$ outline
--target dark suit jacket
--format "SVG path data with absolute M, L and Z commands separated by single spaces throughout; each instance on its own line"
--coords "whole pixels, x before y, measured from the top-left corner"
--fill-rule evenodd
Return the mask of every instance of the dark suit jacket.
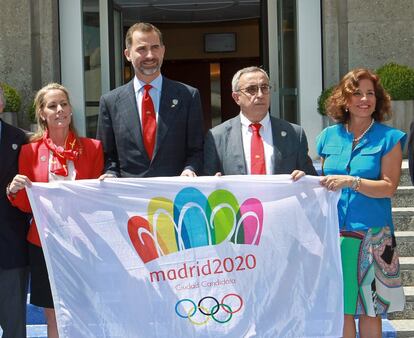
M 414 186 L 414 120 L 411 124 L 410 128 L 410 132 L 408 144 L 408 151 L 409 169 L 412 183 Z
M 149 159 L 143 144 L 141 126 L 133 84 L 133 80 L 126 84 L 102 96 L 100 102 L 100 111 L 98 121 L 97 139 L 102 140 L 105 156 L 105 171 L 122 177 L 138 177 L 177 176 L 181 174 L 184 169 L 190 169 L 198 173 L 202 170 L 203 150 L 203 119 L 200 98 L 198 90 L 187 85 L 163 77 L 163 81 L 157 125 L 157 133 L 153 159 Z
M 204 174 L 213 176 L 216 172 L 220 172 L 224 175 L 242 175 L 247 174 L 246 163 L 244 156 L 240 117 L 239 115 L 231 119 L 210 130 L 206 136 L 204 150 Z M 301 170 L 310 175 L 317 175 L 316 171 L 308 154 L 308 143 L 303 128 L 299 126 L 271 116 L 270 118 L 272 129 L 274 149 L 274 155 L 273 174 L 289 174 L 296 169 Z
M 19 156 L 19 173 L 27 176 L 33 182 L 49 182 L 49 160 L 50 152 L 42 139 L 23 146 Z M 76 180 L 97 178 L 103 173 L 103 155 L 102 144 L 97 140 L 86 138 L 79 138 L 80 142 L 82 146 L 82 150 L 78 158 L 74 160 L 74 166 L 76 173 Z M 25 189 L 21 189 L 14 197 L 10 197 L 12 204 L 19 208 L 20 210 L 31 213 L 31 206 Z M 32 220 L 27 238 L 30 243 L 41 246 L 39 237 L 34 219 Z
M 22 267 L 28 265 L 27 256 L 27 243 L 26 238 L 29 222 L 29 215 L 22 212 L 11 205 L 6 195 L 6 187 L 18 172 L 18 157 L 20 150 L 22 144 L 26 143 L 26 135 L 23 131 L 0 120 L 1 125 L 0 154 L 1 159 L 0 170 L 0 267 L 3 269 Z

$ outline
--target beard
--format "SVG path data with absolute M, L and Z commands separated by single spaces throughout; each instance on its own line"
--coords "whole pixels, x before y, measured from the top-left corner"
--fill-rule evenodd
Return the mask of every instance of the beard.
M 138 66 L 136 69 L 140 73 L 147 76 L 150 76 L 160 71 L 162 64 L 162 60 L 156 63 L 154 67 L 148 68 L 143 66 L 142 63 L 139 65 Z

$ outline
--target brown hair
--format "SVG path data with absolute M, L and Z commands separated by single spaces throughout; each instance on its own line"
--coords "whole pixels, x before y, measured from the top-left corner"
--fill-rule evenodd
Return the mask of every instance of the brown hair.
M 335 122 L 346 123 L 350 117 L 349 111 L 347 109 L 348 101 L 359 86 L 359 81 L 366 79 L 371 80 L 373 84 L 376 98 L 376 105 L 372 116 L 374 120 L 380 122 L 388 120 L 392 116 L 391 105 L 391 99 L 389 95 L 385 90 L 380 82 L 379 76 L 367 69 L 362 68 L 352 70 L 345 75 L 340 82 L 334 89 L 326 103 L 326 109 L 327 115 L 331 117 Z
M 65 95 L 70 106 L 71 106 L 68 90 L 63 86 L 57 83 L 49 83 L 49 84 L 40 89 L 37 93 L 34 100 L 35 110 L 35 115 L 37 123 L 37 130 L 34 135 L 30 136 L 30 141 L 36 141 L 42 138 L 44 134 L 48 129 L 47 122 L 41 118 L 41 112 L 44 108 L 45 104 L 45 96 L 49 91 L 54 90 L 61 90 Z M 70 130 L 74 133 L 75 137 L 78 138 L 76 131 L 73 124 L 73 120 L 72 119 L 69 126 Z
M 129 28 L 126 34 L 125 43 L 126 48 L 128 49 L 131 47 L 132 43 L 132 37 L 134 32 L 137 31 L 147 33 L 152 32 L 156 32 L 159 38 L 161 46 L 162 44 L 163 46 L 163 39 L 161 31 L 155 26 L 149 23 L 141 22 L 133 25 Z

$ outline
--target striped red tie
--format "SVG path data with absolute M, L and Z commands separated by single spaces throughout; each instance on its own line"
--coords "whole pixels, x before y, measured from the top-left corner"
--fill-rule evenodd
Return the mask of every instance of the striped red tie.
M 259 131 L 262 126 L 260 123 L 250 124 L 252 130 L 251 149 L 251 174 L 260 174 L 265 175 L 266 173 L 265 157 L 263 141 L 261 137 Z
M 157 127 L 156 122 L 156 118 L 154 106 L 152 99 L 148 91 L 153 87 L 148 84 L 144 86 L 144 91 L 142 101 L 142 111 L 141 109 L 142 116 L 142 120 L 143 138 L 144 146 L 150 159 L 152 159 L 155 145 L 156 135 L 156 129 Z

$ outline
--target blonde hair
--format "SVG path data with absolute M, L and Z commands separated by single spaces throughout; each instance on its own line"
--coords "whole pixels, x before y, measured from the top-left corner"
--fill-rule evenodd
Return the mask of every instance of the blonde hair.
M 69 106 L 71 107 L 70 99 L 68 90 L 60 84 L 56 83 L 49 83 L 38 91 L 36 95 L 34 100 L 35 110 L 35 116 L 37 123 L 37 130 L 34 135 L 30 136 L 30 141 L 36 141 L 42 138 L 44 134 L 48 129 L 48 126 L 46 121 L 42 119 L 41 114 L 46 104 L 45 99 L 46 94 L 50 91 L 54 90 L 58 90 L 62 91 L 65 95 L 67 99 Z M 70 122 L 69 128 L 74 134 L 78 140 L 78 136 L 73 124 L 73 121 Z

